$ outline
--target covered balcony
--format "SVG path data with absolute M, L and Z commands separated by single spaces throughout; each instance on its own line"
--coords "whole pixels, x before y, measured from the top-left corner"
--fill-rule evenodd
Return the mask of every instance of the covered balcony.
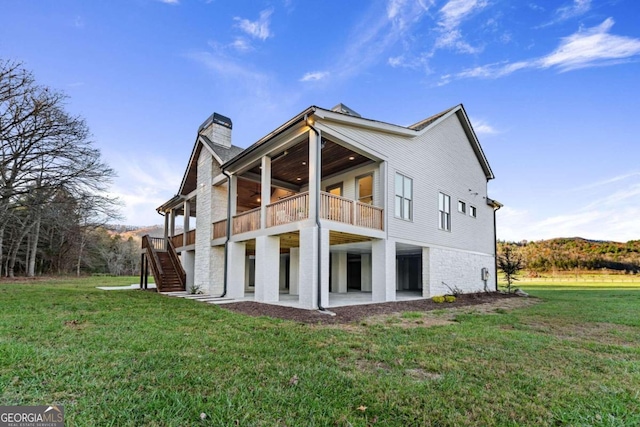
M 280 149 L 278 153 L 263 158 L 250 164 L 232 178 L 236 196 L 232 202 L 232 212 L 231 235 L 240 238 L 242 234 L 286 226 L 315 218 L 310 191 L 309 145 L 306 135 L 301 135 L 292 145 Z M 384 231 L 384 212 L 382 198 L 382 176 L 379 162 L 330 140 L 322 139 L 319 214 L 320 220 L 356 227 Z M 212 240 L 226 237 L 227 229 L 226 218 L 212 223 Z M 267 173 L 263 173 L 263 168 L 267 168 Z

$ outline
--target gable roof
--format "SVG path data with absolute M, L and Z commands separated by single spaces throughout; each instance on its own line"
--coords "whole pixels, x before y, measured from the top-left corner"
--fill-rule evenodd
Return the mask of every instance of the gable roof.
M 453 110 L 459 106 L 455 106 L 432 116 L 422 120 L 412 125 L 408 126 L 408 128 L 413 129 L 418 131 L 422 130 L 426 128 L 437 120 Z
M 162 207 L 171 202 L 176 202 L 181 196 L 185 196 L 196 189 L 197 171 L 197 160 L 203 147 L 210 151 L 213 156 L 223 169 L 226 169 L 249 155 L 257 149 L 272 140 L 273 138 L 299 124 L 307 118 L 315 115 L 323 119 L 395 134 L 407 137 L 411 137 L 419 135 L 438 125 L 452 115 L 456 114 L 462 126 L 476 156 L 488 180 L 493 179 L 494 176 L 464 108 L 462 103 L 408 126 L 403 126 L 326 109 L 312 105 L 245 149 L 232 145 L 228 147 L 213 142 L 206 136 L 198 133 L 191 156 L 177 195 L 178 199 L 174 198 L 167 202 Z
M 273 138 L 298 124 L 306 118 L 314 115 L 326 120 L 337 122 L 344 124 L 367 128 L 378 131 L 409 137 L 420 135 L 443 121 L 455 113 L 461 124 L 484 173 L 488 180 L 493 179 L 494 175 L 462 104 L 452 107 L 409 126 L 403 126 L 329 110 L 315 106 L 311 106 L 256 142 L 240 153 L 222 165 L 224 170 L 246 157 Z
M 221 165 L 241 153 L 245 149 L 235 146 L 227 147 L 213 142 L 206 136 L 199 134 L 196 139 L 194 147 L 178 193 L 180 195 L 187 195 L 196 189 L 197 183 L 197 164 L 200 153 L 203 147 L 209 151 L 217 162 Z

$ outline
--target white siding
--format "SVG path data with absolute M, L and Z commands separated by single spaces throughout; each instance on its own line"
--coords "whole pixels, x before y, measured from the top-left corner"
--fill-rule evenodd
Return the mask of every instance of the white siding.
M 423 296 L 435 296 L 449 294 L 456 288 L 466 293 L 483 291 L 485 286 L 481 273 L 483 268 L 487 268 L 490 272 L 494 271 L 494 256 L 470 253 L 462 251 L 437 248 L 424 248 L 423 253 Z M 487 283 L 488 290 L 494 290 L 494 278 L 490 277 Z M 426 286 L 428 286 L 428 292 L 425 292 Z
M 453 115 L 418 137 L 405 137 L 331 123 L 324 126 L 336 131 L 345 140 L 364 141 L 370 148 L 388 157 L 387 191 L 388 237 L 414 242 L 422 246 L 435 245 L 489 254 L 494 253 L 493 210 L 486 204 L 487 188 L 487 179 L 466 135 L 457 115 Z M 395 177 L 397 172 L 413 179 L 413 221 L 408 221 L 394 217 Z M 451 197 L 451 232 L 438 229 L 438 192 L 443 192 Z M 463 200 L 477 209 L 477 219 L 457 212 L 457 200 Z

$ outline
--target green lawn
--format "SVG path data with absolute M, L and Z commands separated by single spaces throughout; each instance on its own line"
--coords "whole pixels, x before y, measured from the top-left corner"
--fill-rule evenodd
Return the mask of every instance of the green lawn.
M 68 426 L 188 426 L 210 425 L 217 426 L 521 426 L 525 425 L 618 426 L 640 426 L 640 289 L 558 290 L 526 287 L 543 302 L 523 309 L 485 314 L 460 314 L 452 326 L 420 327 L 420 313 L 412 312 L 401 317 L 402 322 L 368 322 L 340 327 L 303 325 L 275 319 L 246 317 L 210 305 L 138 291 L 99 291 L 94 286 L 136 283 L 136 278 L 94 278 L 17 284 L 0 283 L 0 405 L 26 405 L 63 404 Z

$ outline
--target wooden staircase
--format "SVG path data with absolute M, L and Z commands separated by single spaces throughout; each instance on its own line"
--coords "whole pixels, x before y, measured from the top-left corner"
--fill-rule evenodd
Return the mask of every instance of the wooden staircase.
M 141 286 L 143 275 L 147 274 L 148 267 L 150 267 L 155 280 L 156 288 L 158 292 L 172 292 L 185 291 L 186 287 L 186 273 L 183 268 L 173 245 L 170 239 L 153 238 L 146 235 L 142 237 L 142 259 Z

